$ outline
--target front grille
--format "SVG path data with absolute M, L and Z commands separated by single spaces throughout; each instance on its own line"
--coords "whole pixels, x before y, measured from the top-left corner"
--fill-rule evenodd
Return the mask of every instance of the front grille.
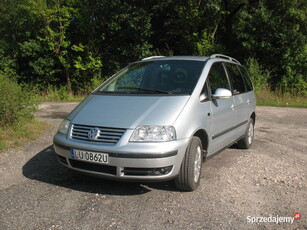
M 106 144 L 110 144 L 115 145 L 119 140 L 126 130 L 127 129 L 119 128 L 102 127 L 90 126 L 75 124 L 73 124 L 72 127 L 71 138 L 74 139 L 86 141 L 95 142 Z M 88 138 L 88 132 L 93 128 L 97 128 L 99 129 L 99 133 L 98 137 L 94 140 Z
M 71 159 L 69 159 L 70 163 L 72 167 L 85 170 L 90 171 L 98 172 L 107 174 L 116 175 L 116 167 L 114 166 L 104 165 L 92 163 L 85 162 Z

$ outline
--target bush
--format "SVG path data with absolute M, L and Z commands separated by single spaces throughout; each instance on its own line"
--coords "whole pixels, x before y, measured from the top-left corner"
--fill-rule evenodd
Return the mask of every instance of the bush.
M 21 122 L 27 120 L 33 119 L 33 113 L 37 108 L 37 102 L 34 95 L 29 91 L 24 89 L 14 80 L 5 76 L 4 72 L 0 72 L 0 127 L 10 126 Z
M 45 90 L 42 94 L 45 98 L 45 100 L 50 101 L 65 101 L 69 99 L 71 97 L 68 94 L 66 86 L 62 86 L 58 87 L 52 85 L 48 85 L 46 91 Z
M 270 73 L 268 70 L 264 70 L 264 69 L 258 62 L 255 58 L 248 58 L 245 65 L 250 75 L 256 92 L 266 88 L 268 88 L 269 84 L 268 81 L 270 78 Z
M 280 91 L 285 94 L 286 93 L 287 93 L 293 96 L 301 96 L 306 97 L 307 95 L 307 84 L 306 75 L 305 77 L 299 74 L 291 74 L 287 76 L 283 76 L 281 81 L 278 86 L 279 86 L 279 91 Z
M 98 87 L 105 81 L 106 81 L 107 78 L 103 78 L 95 77 L 93 79 L 92 77 L 91 84 L 91 90 L 90 92 L 97 88 Z

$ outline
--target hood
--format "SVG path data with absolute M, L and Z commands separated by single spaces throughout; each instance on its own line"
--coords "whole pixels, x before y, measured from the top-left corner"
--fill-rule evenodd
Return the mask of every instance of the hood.
M 140 125 L 173 125 L 173 124 L 191 96 L 120 96 L 98 95 L 92 94 L 75 108 L 67 117 L 72 123 L 105 127 L 127 128 L 131 128 L 133 129 Z

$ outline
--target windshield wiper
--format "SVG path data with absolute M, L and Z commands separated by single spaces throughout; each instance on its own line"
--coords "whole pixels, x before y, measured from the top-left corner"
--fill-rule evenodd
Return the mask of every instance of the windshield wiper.
M 118 89 L 134 89 L 142 91 L 153 92 L 161 93 L 166 94 L 171 94 L 171 92 L 164 91 L 156 89 L 152 89 L 139 87 L 125 86 L 121 86 L 123 87 L 118 87 Z

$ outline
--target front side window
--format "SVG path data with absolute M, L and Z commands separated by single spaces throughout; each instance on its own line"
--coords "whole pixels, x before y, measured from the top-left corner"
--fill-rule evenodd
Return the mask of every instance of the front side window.
M 101 86 L 95 93 L 128 94 L 167 94 L 190 95 L 193 91 L 201 73 L 205 63 L 200 61 L 172 60 L 166 61 L 154 61 L 134 63 L 118 73 L 109 81 Z
M 209 98 L 209 92 L 208 81 L 206 81 L 201 92 L 201 94 L 204 94 L 206 98 Z
M 253 86 L 250 78 L 246 70 L 242 66 L 238 66 L 240 70 L 241 74 L 241 77 L 242 75 L 244 79 L 246 84 L 246 89 L 248 92 L 253 90 Z
M 222 63 L 218 62 L 213 64 L 209 72 L 208 76 L 211 89 L 211 92 L 214 94 L 217 88 L 224 88 L 230 90 L 229 82 L 227 77 L 223 66 Z
M 234 95 L 246 92 L 245 85 L 245 83 L 238 68 L 237 69 L 237 65 L 232 64 L 228 63 L 224 63 L 224 65 L 225 65 L 230 78 L 232 84 L 233 92 Z

